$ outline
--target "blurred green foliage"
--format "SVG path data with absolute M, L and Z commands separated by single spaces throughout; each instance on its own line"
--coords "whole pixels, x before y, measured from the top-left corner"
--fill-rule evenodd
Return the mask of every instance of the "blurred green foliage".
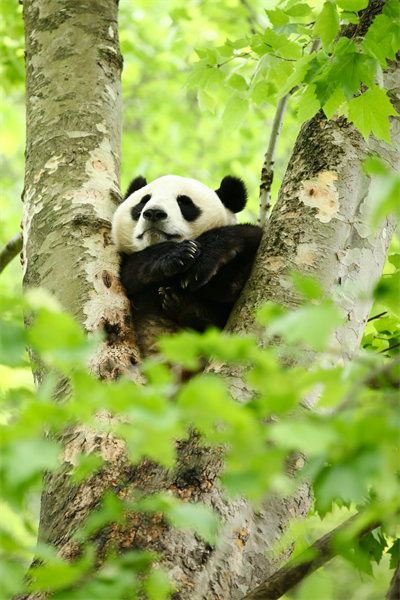
M 274 345 L 261 351 L 252 336 L 228 336 L 212 329 L 202 336 L 188 331 L 160 341 L 165 360 L 195 371 L 204 357 L 248 365 L 248 383 L 257 391 L 254 400 L 243 406 L 233 401 L 222 378 L 197 375 L 181 386 L 164 364 L 153 360 L 143 365 L 148 383 L 144 388 L 123 379 L 106 387 L 82 367 L 100 340 L 87 338 L 77 324 L 44 294 L 21 297 L 21 267 L 15 259 L 0 276 L 0 427 L 1 461 L 0 540 L 2 550 L 0 600 L 27 589 L 50 589 L 57 599 L 135 598 L 144 591 L 149 600 L 169 598 L 172 588 L 164 569 L 152 567 L 158 557 L 139 551 L 108 557 L 102 569 L 94 573 L 95 550 L 89 538 L 108 522 L 122 522 L 126 511 L 158 512 L 175 527 L 192 528 L 211 545 L 218 542 L 219 518 L 206 507 L 160 494 L 136 499 L 129 504 L 109 493 L 76 536 L 86 549 L 74 564 L 66 563 L 48 546 L 35 546 L 42 471 L 58 469 L 60 452 L 56 434 L 75 421 L 102 429 L 125 440 L 129 459 L 135 463 L 145 455 L 172 469 L 175 459 L 174 440 L 187 437 L 189 423 L 201 433 L 206 444 L 226 447 L 226 464 L 221 478 L 228 494 L 245 496 L 257 504 L 267 493 L 289 495 L 304 477 L 312 482 L 316 501 L 307 521 L 293 524 L 281 541 L 282 546 L 296 539 L 295 557 L 315 539 L 361 508 L 364 520 L 378 520 L 383 524 L 359 543 L 344 538 L 338 542 L 338 558 L 302 583 L 288 598 L 299 600 L 377 600 L 383 597 L 398 556 L 396 520 L 399 493 L 398 450 L 399 316 L 400 247 L 395 239 L 382 278 L 375 288 L 375 303 L 363 338 L 363 349 L 352 364 L 328 369 L 317 365 L 312 372 L 303 366 L 283 367 Z M 244 178 L 251 193 L 246 219 L 255 218 L 259 177 L 274 109 L 279 97 L 298 87 L 289 105 L 278 150 L 272 194 L 276 196 L 300 124 L 322 107 L 329 119 L 336 110 L 349 116 L 367 139 L 370 132 L 388 140 L 388 115 L 394 114 L 382 84 L 382 70 L 399 49 L 399 20 L 395 0 L 389 0 L 359 45 L 355 40 L 335 40 L 341 23 L 358 23 L 357 11 L 366 6 L 366 0 L 314 2 L 247 0 L 191 0 L 182 5 L 181 0 L 120 0 L 120 38 L 125 67 L 123 72 L 124 128 L 122 155 L 122 188 L 138 173 L 151 179 L 170 172 L 197 178 L 214 187 L 228 171 Z M 23 181 L 24 118 L 22 9 L 16 2 L 1 2 L 0 39 L 1 114 L 0 129 L 0 245 L 16 234 L 19 227 Z M 278 307 L 267 306 L 258 315 L 266 337 L 281 336 L 288 352 L 315 351 L 329 355 L 329 337 L 342 318 L 331 302 L 323 298 L 319 282 L 292 276 L 305 302 L 290 315 Z M 399 177 L 377 158 L 364 165 L 371 180 L 371 229 L 388 213 L 398 213 Z M 68 402 L 53 403 L 55 380 L 50 374 L 36 392 L 30 373 L 27 345 L 52 370 L 68 374 L 72 388 Z M 70 479 L 76 484 L 101 468 L 104 460 L 95 454 L 82 456 Z M 304 469 L 289 477 L 286 471 L 287 456 L 296 451 L 308 456 Z M 317 388 L 321 393 L 316 412 L 295 410 L 302 399 Z M 116 423 L 100 425 L 95 416 L 99 406 L 124 417 Z M 30 329 L 24 329 L 22 315 L 25 310 L 35 315 Z M 29 583 L 24 578 L 33 555 L 42 560 L 32 569 Z M 320 36 L 323 47 L 311 55 L 311 45 Z M 352 98 L 362 82 L 368 88 L 360 97 Z M 263 424 L 273 416 L 275 421 L 268 428 Z
M 281 365 L 280 348 L 273 345 L 261 350 L 254 337 L 222 334 L 214 329 L 203 335 L 185 331 L 161 341 L 163 357 L 146 361 L 144 368 L 148 381 L 145 387 L 124 379 L 106 385 L 91 376 L 82 366 L 101 340 L 87 339 L 76 323 L 42 292 L 24 298 L 16 297 L 2 303 L 2 331 L 10 328 L 14 334 L 6 339 L 9 356 L 3 351 L 4 375 L 1 397 L 1 488 L 3 512 L 0 521 L 0 535 L 3 552 L 3 599 L 26 588 L 33 590 L 52 589 L 55 598 L 137 598 L 144 586 L 148 598 L 168 598 L 172 588 L 163 569 L 151 569 L 156 557 L 138 550 L 118 558 L 110 554 L 101 570 L 94 572 L 95 548 L 91 540 L 94 533 L 111 522 L 123 523 L 127 511 L 158 512 L 175 527 L 192 529 L 211 545 L 218 543 L 219 517 L 202 504 L 186 503 L 163 493 L 127 501 L 110 493 L 74 537 L 85 547 L 81 557 L 71 565 L 42 544 L 35 548 L 35 502 L 41 486 L 41 473 L 59 468 L 61 449 L 56 440 L 66 426 L 77 422 L 125 440 L 128 458 L 136 464 L 144 455 L 171 469 L 175 463 L 175 439 L 187 439 L 190 423 L 208 445 L 226 449 L 226 458 L 221 480 L 228 494 L 245 496 L 257 504 L 266 494 L 290 495 L 304 479 L 312 482 L 315 497 L 314 508 L 307 522 L 287 533 L 282 545 L 294 534 L 299 540 L 297 554 L 318 534 L 357 509 L 362 509 L 362 524 L 378 520 L 382 525 L 358 544 L 350 536 L 337 540 L 337 551 L 343 562 L 336 561 L 330 573 L 343 572 L 347 587 L 356 583 L 351 569 L 361 569 L 364 593 L 360 598 L 375 598 L 371 590 L 386 589 L 390 572 L 386 557 L 376 579 L 374 567 L 391 548 L 396 533 L 399 484 L 397 474 L 399 417 L 394 382 L 400 380 L 400 361 L 366 349 L 349 365 L 331 368 Z M 307 335 L 325 302 L 318 295 L 317 283 L 300 281 L 300 288 L 313 291 L 313 299 L 289 314 L 270 310 L 270 320 L 263 314 L 266 340 L 278 332 L 288 349 L 321 349 L 321 342 Z M 169 362 L 197 370 L 199 357 L 248 365 L 248 381 L 255 391 L 254 399 L 246 405 L 233 401 L 222 377 L 197 374 L 181 385 L 164 363 Z M 24 349 L 27 343 L 50 372 L 38 391 L 6 375 L 26 365 Z M 95 455 L 82 455 L 76 468 L 70 466 L 72 482 L 76 485 L 103 467 L 103 459 Z M 297 590 L 294 598 L 306 598 L 322 578 L 324 589 L 335 590 L 328 568 Z M 54 369 L 69 376 L 70 394 L 67 401 L 54 403 Z M 321 393 L 316 411 L 294 410 L 317 386 Z M 294 452 L 308 457 L 304 469 L 287 474 L 287 457 Z M 29 330 L 13 318 L 16 305 L 33 315 Z M 99 422 L 96 414 L 100 406 L 121 417 L 116 421 Z M 337 313 L 324 312 L 325 327 L 330 333 L 338 324 Z M 43 560 L 31 569 L 29 582 L 23 579 L 32 553 Z M 295 315 L 302 317 L 292 321 L 290 329 L 280 328 L 281 320 Z M 332 591 L 325 597 L 341 600 L 339 593 Z M 264 425 L 273 416 L 273 424 Z

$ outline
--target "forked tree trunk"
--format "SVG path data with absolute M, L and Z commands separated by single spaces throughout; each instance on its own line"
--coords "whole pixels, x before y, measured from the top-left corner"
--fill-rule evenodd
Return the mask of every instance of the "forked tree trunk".
M 92 367 L 102 377 L 113 377 L 137 359 L 128 306 L 117 280 L 118 257 L 110 241 L 110 220 L 118 193 L 120 122 L 120 58 L 117 29 L 117 3 L 113 0 L 24 0 L 27 60 L 27 165 L 24 199 L 24 227 L 25 285 L 47 287 L 89 332 L 102 328 L 110 335 Z M 342 119 L 327 121 L 319 114 L 304 125 L 298 139 L 251 278 L 229 322 L 233 331 L 252 329 L 254 308 L 268 298 L 292 306 L 298 302 L 287 277 L 293 267 L 321 278 L 328 294 L 341 287 L 340 302 L 348 313 L 348 325 L 337 333 L 337 344 L 344 358 L 356 352 L 371 305 L 360 301 L 345 285 L 352 280 L 368 292 L 381 274 L 393 227 L 387 222 L 375 234 L 366 236 L 364 202 L 370 184 L 360 165 L 369 150 L 359 133 Z M 139 467 L 128 464 L 121 443 L 100 434 L 96 439 L 96 448 L 108 462 L 106 467 L 78 487 L 72 487 L 64 471 L 46 477 L 41 513 L 40 537 L 56 546 L 62 556 L 73 560 L 80 548 L 71 538 L 107 488 L 118 483 L 128 496 L 135 485 L 148 492 L 170 489 L 183 499 L 200 500 L 218 509 L 225 523 L 222 544 L 214 550 L 188 532 L 176 531 L 145 516 L 136 516 L 125 529 L 112 528 L 113 545 L 160 550 L 165 562 L 181 591 L 175 596 L 181 600 L 239 599 L 278 567 L 280 560 L 267 561 L 265 553 L 281 536 L 289 518 L 306 515 L 310 502 L 306 485 L 290 500 L 269 499 L 256 515 L 246 501 L 226 499 L 217 484 L 222 456 L 198 446 L 194 439 L 180 446 L 177 470 L 173 474 L 145 460 Z M 398 164 L 399 139 L 397 122 L 392 128 L 397 149 L 373 140 L 373 148 L 393 166 Z M 67 443 L 66 456 L 93 449 L 92 436 L 83 430 Z M 227 365 L 219 369 L 230 378 L 235 397 L 247 396 L 240 374 Z M 101 532 L 101 547 L 107 548 L 109 531 Z

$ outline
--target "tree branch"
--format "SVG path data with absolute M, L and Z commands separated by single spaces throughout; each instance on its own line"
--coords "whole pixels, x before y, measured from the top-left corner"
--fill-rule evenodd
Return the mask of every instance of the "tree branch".
M 385 600 L 399 600 L 400 596 L 400 560 L 395 571 L 392 579 L 387 593 L 385 597 Z
M 333 530 L 320 538 L 305 551 L 294 561 L 290 561 L 283 567 L 277 571 L 270 577 L 241 599 L 244 600 L 277 600 L 284 594 L 299 583 L 306 577 L 312 573 L 335 556 L 336 552 L 333 543 L 336 536 L 346 530 L 353 525 L 360 515 L 360 513 L 358 513 Z M 368 533 L 380 525 L 380 523 L 374 522 L 367 526 L 358 534 L 357 539 L 360 539 Z M 387 600 L 394 600 L 395 597 L 388 597 Z M 309 559 L 310 554 L 315 558 Z
M 268 218 L 268 214 L 271 206 L 270 197 L 271 199 L 271 188 L 274 172 L 274 164 L 277 146 L 279 139 L 283 121 L 289 99 L 292 92 L 290 92 L 279 99 L 273 122 L 267 149 L 264 158 L 264 162 L 262 167 L 261 176 L 259 200 L 259 213 L 257 223 L 263 228 Z
M 273 122 L 267 149 L 264 158 L 264 162 L 262 166 L 259 199 L 259 212 L 257 222 L 259 226 L 264 227 L 268 218 L 268 214 L 271 206 L 271 189 L 274 172 L 274 164 L 276 152 L 284 117 L 286 111 L 289 98 L 298 88 L 298 86 L 292 89 L 288 94 L 279 99 L 276 110 Z M 320 45 L 320 40 L 318 39 L 313 42 L 310 53 L 317 52 Z
M 346 409 L 353 400 L 358 390 L 374 381 L 381 376 L 387 375 L 400 361 L 400 354 L 399 354 L 389 362 L 382 366 L 380 366 L 373 370 L 364 377 L 355 383 L 346 395 L 340 404 L 337 408 L 336 413 Z
M 22 231 L 12 238 L 1 248 L 0 253 L 0 274 L 7 265 L 22 249 L 23 240 L 22 235 Z

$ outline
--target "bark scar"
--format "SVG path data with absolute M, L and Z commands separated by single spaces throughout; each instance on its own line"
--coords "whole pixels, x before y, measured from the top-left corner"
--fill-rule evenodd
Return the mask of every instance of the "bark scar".
M 333 182 L 338 179 L 337 173 L 332 171 L 323 171 L 318 174 L 318 177 L 302 182 L 302 188 L 299 193 L 299 199 L 307 206 L 317 208 L 316 218 L 322 222 L 327 223 L 337 215 L 340 206 L 338 192 Z

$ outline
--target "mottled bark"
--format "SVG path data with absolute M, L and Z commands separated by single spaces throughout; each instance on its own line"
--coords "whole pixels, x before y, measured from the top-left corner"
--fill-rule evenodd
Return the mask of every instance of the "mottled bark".
M 118 258 L 111 242 L 110 221 L 120 197 L 119 184 L 121 123 L 122 115 L 120 77 L 122 62 L 118 41 L 117 4 L 114 0 L 27 0 L 23 3 L 26 40 L 27 129 L 23 227 L 24 245 L 24 287 L 41 286 L 54 294 L 65 308 L 73 314 L 89 333 L 103 328 L 109 335 L 94 369 L 102 376 L 112 377 L 137 359 L 129 307 L 118 280 Z
M 251 277 L 232 313 L 227 329 L 237 332 L 259 331 L 254 315 L 257 308 L 268 299 L 294 309 L 300 301 L 289 276 L 293 270 L 318 278 L 323 284 L 326 294 L 334 299 L 347 316 L 346 324 L 337 330 L 331 340 L 330 362 L 340 364 L 351 359 L 357 351 L 372 305 L 372 291 L 382 272 L 395 225 L 394 220 L 386 219 L 376 231 L 370 232 L 368 225 L 367 196 L 371 182 L 362 169 L 362 162 L 370 153 L 376 153 L 393 168 L 398 170 L 400 166 L 400 121 L 393 118 L 391 126 L 392 146 L 371 137 L 368 146 L 358 131 L 342 117 L 328 121 L 321 112 L 302 126 L 277 201 L 267 225 Z M 242 402 L 252 397 L 252 393 L 243 380 L 244 368 L 218 364 L 210 366 L 210 370 L 222 374 L 229 382 L 232 395 Z M 269 546 L 262 536 L 262 531 L 277 531 L 285 525 L 284 519 L 270 507 L 267 521 L 261 518 L 256 527 L 261 538 L 259 548 L 263 545 L 265 553 Z M 400 70 L 397 64 L 386 76 L 386 84 L 393 102 L 400 110 Z M 264 558 L 264 579 L 275 573 L 276 567 Z M 307 501 L 304 490 L 298 490 L 297 501 L 300 507 Z M 250 559 L 247 564 L 243 563 L 245 574 L 256 561 Z M 225 597 L 239 598 L 232 589 Z M 230 565 L 230 556 L 225 555 L 225 569 Z
M 129 305 L 118 279 L 119 259 L 111 240 L 111 217 L 120 198 L 119 185 L 121 125 L 122 115 L 120 78 L 122 63 L 118 40 L 117 5 L 116 0 L 25 0 L 23 5 L 26 43 L 26 106 L 27 126 L 23 229 L 24 288 L 41 287 L 54 294 L 64 308 L 73 314 L 89 333 L 104 329 L 106 338 L 92 364 L 93 373 L 105 378 L 114 378 L 138 360 Z M 43 494 L 40 521 L 40 538 L 54 543 L 66 557 L 74 554 L 67 548 L 71 533 L 79 524 L 73 504 L 82 503 L 82 511 L 92 509 L 93 503 L 82 490 L 82 498 L 77 498 L 76 489 L 70 487 L 65 472 L 69 469 L 68 439 L 66 435 L 66 468 L 60 473 L 47 476 Z M 82 452 L 100 448 L 103 456 L 111 460 L 120 456 L 120 442 L 108 439 L 106 435 L 95 436 L 82 428 L 70 435 Z M 110 485 L 110 480 L 105 475 L 97 486 Z M 57 393 L 61 398 L 66 384 L 61 382 Z M 35 379 L 39 385 L 42 372 L 35 371 Z
M 120 120 L 119 55 L 116 19 L 117 4 L 112 0 L 24 0 L 27 47 L 27 167 L 24 200 L 24 224 L 25 286 L 46 286 L 90 332 L 103 327 L 109 336 L 92 368 L 103 377 L 112 377 L 136 360 L 129 309 L 117 278 L 118 260 L 109 235 L 114 200 L 119 200 L 118 185 Z M 178 445 L 178 466 L 172 473 L 146 460 L 134 467 L 126 459 L 122 441 L 79 428 L 65 438 L 65 470 L 47 477 L 41 512 L 41 538 L 55 545 L 62 556 L 71 560 L 79 554 L 79 546 L 71 537 L 98 503 L 105 489 L 113 489 L 123 497 L 130 497 L 137 487 L 146 493 L 167 489 L 184 500 L 199 500 L 217 509 L 224 522 L 221 545 L 213 549 L 190 532 L 175 531 L 156 516 L 130 514 L 126 528 L 113 524 L 96 534 L 101 556 L 111 543 L 121 549 L 145 548 L 162 551 L 164 562 L 181 591 L 174 596 L 180 600 L 239 599 L 276 570 L 285 556 L 266 561 L 266 553 L 280 537 L 290 518 L 306 515 L 310 501 L 307 485 L 292 499 L 268 499 L 256 514 L 245 500 L 229 501 L 216 484 L 223 457 L 198 445 L 196 437 Z M 231 318 L 230 329 L 242 332 L 254 328 L 254 309 L 268 298 L 293 307 L 299 302 L 287 275 L 293 267 L 321 278 L 328 294 L 334 293 L 350 317 L 346 327 L 337 332 L 336 343 L 344 359 L 356 352 L 371 302 L 361 301 L 347 283 L 357 284 L 368 293 L 381 272 L 393 226 L 386 223 L 375 235 L 366 234 L 364 203 L 369 183 L 360 165 L 368 150 L 361 136 L 343 119 L 327 121 L 319 114 L 302 128 L 251 278 Z M 108 461 L 102 471 L 78 486 L 70 486 L 67 470 L 79 452 L 98 451 Z M 234 396 L 243 399 L 249 394 L 240 375 L 227 365 L 217 368 L 229 378 Z M 399 155 L 386 144 L 372 140 L 372 146 L 394 166 Z M 398 140 L 398 125 L 393 125 L 394 138 Z

